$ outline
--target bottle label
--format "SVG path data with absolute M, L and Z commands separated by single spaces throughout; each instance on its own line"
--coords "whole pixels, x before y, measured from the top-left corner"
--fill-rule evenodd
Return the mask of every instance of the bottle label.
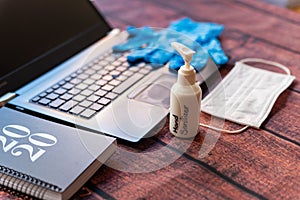
M 185 105 L 184 104 L 183 112 L 183 116 L 181 118 L 182 127 L 180 131 L 180 134 L 183 135 L 188 135 L 188 124 L 189 108 Z
M 178 133 L 179 121 L 179 117 L 177 115 L 173 114 L 172 116 L 174 119 L 174 123 L 173 128 L 172 128 L 174 133 Z

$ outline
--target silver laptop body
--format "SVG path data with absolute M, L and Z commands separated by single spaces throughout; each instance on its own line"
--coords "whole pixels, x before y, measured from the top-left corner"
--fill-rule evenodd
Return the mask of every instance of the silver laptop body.
M 46 106 L 31 102 L 31 100 L 43 91 L 65 79 L 69 75 L 79 70 L 86 65 L 111 51 L 112 47 L 127 40 L 127 32 L 121 32 L 117 29 L 112 29 L 107 35 L 84 50 L 55 67 L 51 70 L 12 93 L 10 94 L 13 99 L 9 101 L 9 106 L 24 112 L 30 111 L 30 113 L 57 120 L 62 123 L 73 124 L 77 127 L 99 133 L 102 133 L 133 142 L 137 142 L 142 138 L 149 137 L 156 133 L 155 131 L 159 130 L 159 126 L 164 125 L 164 120 L 168 113 L 169 99 L 169 91 L 171 87 L 175 82 L 177 78 L 176 73 L 170 72 L 167 65 L 157 69 L 152 69 L 145 75 L 136 79 L 129 77 L 123 92 L 97 113 L 90 118 L 86 118 Z M 213 74 L 217 69 L 216 65 L 210 60 L 202 72 L 198 74 L 198 81 L 201 83 Z

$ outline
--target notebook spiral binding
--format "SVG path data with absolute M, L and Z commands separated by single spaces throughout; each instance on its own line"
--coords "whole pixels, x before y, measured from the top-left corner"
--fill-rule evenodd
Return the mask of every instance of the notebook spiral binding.
M 6 187 L 11 188 L 24 193 L 40 198 L 42 198 L 44 193 L 45 193 L 46 189 L 50 189 L 50 190 L 58 192 L 62 190 L 60 187 L 54 185 L 28 175 L 17 171 L 6 167 L 1 165 L 0 166 L 0 185 L 2 185 Z

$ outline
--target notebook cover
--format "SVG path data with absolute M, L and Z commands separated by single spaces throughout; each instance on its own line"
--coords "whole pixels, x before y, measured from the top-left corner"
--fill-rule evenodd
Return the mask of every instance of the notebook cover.
M 4 107 L 0 111 L 0 173 L 9 174 L 46 187 L 55 191 L 62 192 L 85 170 L 110 146 L 113 145 L 115 139 L 113 138 L 89 132 L 52 122 Z

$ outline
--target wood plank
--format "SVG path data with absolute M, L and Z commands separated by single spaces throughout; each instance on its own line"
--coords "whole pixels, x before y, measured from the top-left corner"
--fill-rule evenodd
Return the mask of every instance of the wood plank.
M 284 48 L 300 53 L 299 46 L 295 41 L 299 41 L 299 35 L 300 25 L 277 15 L 271 15 L 266 8 L 263 7 L 264 3 L 259 10 L 247 4 L 242 4 L 237 1 L 232 0 L 230 1 L 214 0 L 208 1 L 188 0 L 184 1 L 184 5 L 182 1 L 161 1 L 155 0 L 159 5 L 171 8 L 182 14 L 189 16 L 198 21 L 210 21 L 224 24 L 227 28 L 239 30 L 254 37 L 260 38 Z M 299 14 L 294 17 L 300 19 Z M 251 26 L 251 24 L 255 24 L 255 26 Z M 187 5 L 194 5 L 192 6 L 185 6 Z
M 268 199 L 296 199 L 300 197 L 300 176 L 299 172 L 300 168 L 299 164 L 300 160 L 300 146 L 294 144 L 277 137 L 266 131 L 261 130 L 249 129 L 241 134 L 234 135 L 222 134 L 203 128 L 201 128 L 200 133 L 195 139 L 191 146 L 186 152 L 190 156 L 194 159 L 205 163 L 209 166 L 240 184 L 259 194 Z M 168 132 L 157 135 L 158 139 L 167 144 L 172 140 L 173 136 Z M 211 120 L 208 115 L 202 114 L 201 122 L 208 124 Z M 225 128 L 237 129 L 239 126 L 229 122 L 225 124 Z M 203 149 L 213 149 L 207 154 L 203 153 Z M 218 142 L 214 145 L 214 139 Z M 179 147 L 174 146 L 175 149 Z
M 124 8 L 124 1 L 120 0 L 115 0 L 112 7 L 111 1 L 107 0 L 103 0 L 99 1 L 95 1 L 97 6 L 110 21 L 111 18 L 116 19 L 123 22 L 127 25 L 133 25 L 139 27 L 147 25 L 147 26 L 158 27 L 166 27 L 170 20 L 174 19 L 174 17 L 178 18 L 178 14 L 176 10 L 165 7 L 160 6 L 150 1 L 132 0 L 130 2 L 126 8 Z
M 246 5 L 254 8 L 257 10 L 263 10 L 263 12 L 267 12 L 270 15 L 279 16 L 277 17 L 283 18 L 294 23 L 300 23 L 299 13 L 289 10 L 284 7 L 278 7 L 278 6 L 271 3 L 266 3 L 263 1 L 254 0 L 250 2 L 248 1 L 250 0 L 237 0 L 236 3 L 239 3 L 248 4 Z
M 30 197 L 24 194 L 19 192 L 3 186 L 1 184 L 0 186 L 0 199 L 3 200 L 21 199 L 29 199 L 33 197 Z
M 280 96 L 278 100 L 275 104 L 269 116 L 263 125 L 262 125 L 265 130 L 271 131 L 280 137 L 282 137 L 287 140 L 291 142 L 300 146 L 300 94 L 295 92 L 290 91 L 286 91 Z
M 200 199 L 208 197 L 208 196 L 213 199 L 257 199 L 258 197 L 254 194 L 250 194 L 237 186 L 228 182 L 222 178 L 203 167 L 197 163 L 192 162 L 188 159 L 184 157 L 181 157 L 170 164 L 160 169 L 146 173 L 132 173 L 121 170 L 115 170 L 115 169 L 105 166 L 92 177 L 91 184 L 96 186 L 114 198 L 119 199 L 174 199 Z M 164 152 L 160 150 L 165 147 L 157 143 L 151 148 L 150 152 L 154 152 L 152 155 L 143 157 L 139 160 L 135 160 L 134 165 L 141 165 L 146 167 L 158 165 L 166 159 L 170 158 L 172 156 L 178 157 L 178 152 L 166 148 Z M 124 166 L 124 162 L 130 165 L 131 160 L 119 154 L 114 154 L 112 158 L 108 161 L 108 166 L 113 162 L 117 165 Z M 149 152 L 149 148 L 145 151 Z
M 82 200 L 94 200 L 92 199 L 103 200 L 108 199 L 107 196 L 106 196 L 100 192 L 98 188 L 93 191 L 92 189 L 94 189 L 95 186 L 93 186 L 86 184 L 88 186 L 83 186 L 77 193 L 73 195 L 70 199 L 77 200 L 81 199 Z M 89 187 L 93 187 L 92 188 L 91 190 Z

